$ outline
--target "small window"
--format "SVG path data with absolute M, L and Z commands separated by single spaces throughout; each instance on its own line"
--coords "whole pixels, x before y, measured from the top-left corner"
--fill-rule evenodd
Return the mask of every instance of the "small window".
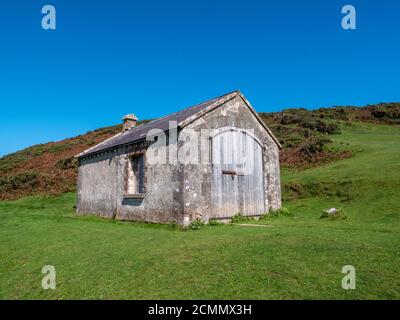
M 136 156 L 130 157 L 129 162 L 128 168 L 127 191 L 128 194 L 141 194 L 145 193 L 144 176 L 145 178 L 144 167 L 144 155 L 138 155 Z

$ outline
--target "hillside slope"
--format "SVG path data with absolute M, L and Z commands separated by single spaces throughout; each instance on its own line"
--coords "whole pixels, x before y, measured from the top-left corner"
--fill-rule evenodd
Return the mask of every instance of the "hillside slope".
M 272 130 L 285 148 L 281 153 L 281 165 L 285 168 L 293 168 L 302 169 L 319 165 L 341 159 L 351 157 L 351 151 L 344 148 L 330 148 L 332 137 L 341 133 L 337 122 L 347 123 L 349 125 L 353 122 L 360 122 L 400 124 L 400 103 L 389 103 L 360 108 L 350 107 L 338 107 L 321 109 L 310 111 L 303 109 L 290 109 L 275 113 L 260 113 L 262 118 Z M 9 199 L 17 199 L 24 196 L 35 195 L 56 195 L 75 190 L 77 172 L 76 167 L 76 162 L 73 156 L 94 145 L 101 142 L 121 131 L 120 125 L 99 129 L 70 139 L 33 146 L 18 152 L 0 158 L 0 200 Z
M 261 221 L 251 221 L 252 227 L 233 225 L 202 226 L 198 231 L 176 230 L 169 226 L 120 221 L 74 215 L 75 193 L 68 193 L 56 198 L 29 197 L 15 201 L 0 201 L 0 239 L 7 239 L 7 245 L 0 246 L 0 299 L 396 299 L 400 299 L 400 202 L 398 196 L 400 185 L 400 126 L 357 122 L 351 124 L 344 122 L 337 128 L 343 133 L 330 136 L 332 141 L 330 148 L 347 148 L 353 152 L 351 158 L 303 170 L 287 167 L 281 172 L 285 190 L 284 204 L 290 211 L 266 216 Z M 43 290 L 40 285 L 43 276 L 41 272 L 42 266 L 54 265 L 57 271 L 57 290 Z M 356 268 L 356 290 L 344 290 L 341 285 L 343 276 L 342 267 L 350 264 Z M 347 219 L 320 219 L 322 210 L 332 207 L 342 209 Z M 254 227 L 254 224 L 266 224 L 270 227 Z

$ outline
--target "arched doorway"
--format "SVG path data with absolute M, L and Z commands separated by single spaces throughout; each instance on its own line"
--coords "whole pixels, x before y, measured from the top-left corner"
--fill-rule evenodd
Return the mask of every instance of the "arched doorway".
M 238 213 L 244 216 L 250 216 L 265 214 L 264 192 L 264 176 L 263 174 L 262 147 L 259 141 L 252 135 L 244 130 L 232 129 L 229 129 L 219 132 L 213 136 L 211 141 L 212 159 L 212 218 L 226 218 L 231 217 Z

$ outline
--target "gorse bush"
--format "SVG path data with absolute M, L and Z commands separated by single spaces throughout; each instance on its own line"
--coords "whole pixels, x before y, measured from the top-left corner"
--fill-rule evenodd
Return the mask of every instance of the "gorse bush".
M 373 118 L 378 120 L 381 122 L 383 122 L 391 124 L 399 124 L 400 122 L 400 104 L 398 103 L 396 104 L 382 104 L 375 106 L 370 107 L 370 111 Z
M 21 152 L 18 152 L 12 155 L 8 155 L 1 158 L 0 159 L 0 173 L 2 172 L 7 173 L 11 173 L 12 169 L 19 164 L 29 159 L 27 155 L 26 155 Z
M 340 133 L 339 127 L 338 125 L 334 123 L 330 123 L 320 120 L 308 120 L 303 119 L 299 124 L 301 127 L 310 129 L 316 131 L 320 133 L 329 134 Z
M 261 114 L 265 117 L 269 117 L 270 121 L 276 124 L 287 126 L 290 125 L 297 125 L 298 127 L 305 128 L 325 134 L 340 133 L 339 126 L 331 120 L 325 118 L 325 116 L 320 113 L 316 113 L 312 111 L 308 111 L 305 109 L 288 109 L 281 112 L 275 113 L 270 116 L 267 114 Z
M 322 136 L 314 136 L 307 139 L 303 142 L 301 143 L 300 148 L 300 152 L 304 155 L 311 157 L 316 154 L 316 153 L 321 152 L 324 150 L 324 146 L 331 142 L 331 141 L 328 137 Z
M 75 169 L 77 169 L 78 163 L 77 159 L 73 157 L 69 157 L 69 158 L 59 160 L 56 164 L 56 167 L 62 170 Z
M 38 174 L 34 172 L 26 172 L 28 173 L 23 173 L 12 176 L 4 177 L 0 177 L 0 190 L 1 192 L 5 192 L 22 188 L 27 189 L 35 187 L 38 183 L 39 182 L 38 178 Z
M 261 117 L 270 127 L 273 132 L 281 143 L 283 148 L 280 152 L 280 162 L 282 167 L 301 169 L 312 167 L 337 160 L 347 158 L 353 155 L 347 150 L 334 151 L 327 148 L 332 141 L 328 135 L 340 133 L 340 127 L 336 118 L 344 119 L 348 122 L 348 117 L 344 109 L 321 109 L 317 111 L 308 111 L 305 109 L 288 109 L 281 112 L 275 113 L 260 113 Z

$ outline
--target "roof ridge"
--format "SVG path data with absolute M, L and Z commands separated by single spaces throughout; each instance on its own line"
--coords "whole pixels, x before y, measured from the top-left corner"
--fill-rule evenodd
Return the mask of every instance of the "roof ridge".
M 239 90 L 235 90 L 233 91 L 225 94 L 208 100 L 202 102 L 179 110 L 173 113 L 155 119 L 151 121 L 141 125 L 132 128 L 126 131 L 127 132 L 131 132 L 138 128 L 143 128 L 158 121 L 164 120 L 169 117 L 172 117 L 180 112 L 189 110 L 193 108 L 201 106 L 201 105 L 209 103 L 215 100 L 216 101 L 221 99 L 224 97 L 237 92 L 241 92 Z
M 164 131 L 168 131 L 168 121 L 175 118 L 179 126 L 183 123 L 184 120 L 191 117 L 196 114 L 200 114 L 202 109 L 207 109 L 211 106 L 218 107 L 218 104 L 228 97 L 240 93 L 239 89 L 225 94 L 199 103 L 185 108 L 143 124 L 134 127 L 124 132 L 121 132 L 98 144 L 80 153 L 77 157 L 81 157 L 87 155 L 100 152 L 107 149 L 113 148 L 119 145 L 124 145 L 141 139 L 146 134 L 146 130 L 149 130 L 153 128 L 158 128 Z
M 168 117 L 171 117 L 181 112 L 189 110 L 193 108 L 198 107 L 205 104 L 211 103 L 211 102 L 219 100 L 231 94 L 238 92 L 240 92 L 239 90 L 235 90 L 235 91 L 230 92 L 214 98 L 207 100 L 183 109 L 181 109 L 173 113 L 160 118 L 158 119 L 164 119 Z

